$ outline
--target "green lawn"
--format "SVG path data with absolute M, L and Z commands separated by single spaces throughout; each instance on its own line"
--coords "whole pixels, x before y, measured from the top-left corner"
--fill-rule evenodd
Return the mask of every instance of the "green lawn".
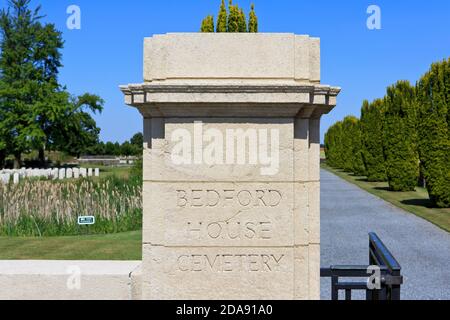
M 141 260 L 142 254 L 142 232 L 138 231 L 116 234 L 88 236 L 64 237 L 34 238 L 12 238 L 0 237 L 0 260 Z
M 330 167 L 323 163 L 321 167 L 352 183 L 364 190 L 369 192 L 394 205 L 431 222 L 444 230 L 450 233 L 450 209 L 433 208 L 429 199 L 426 189 L 421 188 L 417 188 L 415 192 L 393 192 L 388 190 L 388 183 L 373 183 L 367 181 L 366 177 L 357 177 L 352 174 L 346 173 L 341 170 L 337 170 Z

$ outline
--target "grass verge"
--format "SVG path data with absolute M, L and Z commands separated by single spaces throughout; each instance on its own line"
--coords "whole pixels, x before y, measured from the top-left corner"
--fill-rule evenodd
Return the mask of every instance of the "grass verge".
M 322 168 L 327 170 L 347 181 L 372 194 L 402 209 L 426 220 L 434 224 L 444 230 L 450 233 L 450 209 L 434 208 L 430 202 L 427 190 L 423 188 L 416 188 L 416 191 L 408 192 L 393 192 L 388 189 L 388 182 L 368 182 L 366 177 L 359 177 L 341 170 L 332 168 L 325 163 L 322 163 Z
M 136 231 L 123 233 L 104 235 L 60 237 L 26 238 L 4 237 L 0 237 L 0 260 L 142 260 L 142 231 Z

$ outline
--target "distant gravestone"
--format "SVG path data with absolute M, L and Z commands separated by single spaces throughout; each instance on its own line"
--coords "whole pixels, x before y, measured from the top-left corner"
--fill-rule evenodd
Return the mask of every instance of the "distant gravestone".
M 66 171 L 63 167 L 62 169 L 59 169 L 59 180 L 64 180 L 66 176 Z
M 95 177 L 99 177 L 100 176 L 100 172 L 99 168 L 96 168 L 94 171 L 94 173 Z
M 86 168 L 82 168 L 81 167 L 80 172 L 81 177 L 86 178 L 87 176 L 87 170 Z
M 68 170 L 67 168 L 66 174 L 66 178 L 68 179 L 72 179 L 73 177 L 73 170 L 69 168 Z
M 19 184 L 20 180 L 20 174 L 18 173 L 14 173 L 13 178 L 13 183 L 15 184 Z
M 74 168 L 73 171 L 74 177 L 75 179 L 79 179 L 80 175 L 80 169 L 78 168 Z
M 90 168 L 88 170 L 88 177 L 92 177 L 93 175 L 93 170 L 94 169 Z

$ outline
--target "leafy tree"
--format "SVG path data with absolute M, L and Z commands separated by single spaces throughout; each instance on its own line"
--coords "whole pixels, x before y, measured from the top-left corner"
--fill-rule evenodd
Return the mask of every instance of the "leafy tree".
M 421 78 L 417 85 L 417 89 L 419 105 L 419 149 L 420 159 L 430 198 L 437 207 L 450 207 L 450 59 L 432 65 L 430 71 Z
M 3 9 L 0 13 L 1 46 L 0 65 L 0 134 L 2 141 L 0 147 L 5 154 L 13 154 L 15 158 L 15 167 L 21 166 L 21 154 L 32 149 L 37 150 L 42 164 L 45 160 L 45 149 L 59 146 L 65 150 L 70 146 L 74 148 L 71 152 L 78 153 L 84 143 L 88 143 L 99 138 L 90 136 L 98 133 L 95 122 L 88 113 L 76 111 L 82 106 L 90 104 L 96 111 L 101 111 L 102 100 L 95 96 L 87 94 L 77 99 L 73 99 L 58 82 L 58 69 L 62 66 L 60 50 L 64 47 L 61 32 L 57 31 L 54 24 L 41 24 L 40 7 L 33 11 L 29 8 L 30 0 L 9 0 L 7 9 Z M 72 129 L 72 135 L 67 137 Z M 70 140 L 61 142 L 64 138 Z
M 144 136 L 141 132 L 137 133 L 130 139 L 131 144 L 135 146 L 140 149 L 142 149 L 144 145 Z
M 98 138 L 100 131 L 90 113 L 95 113 L 103 111 L 103 100 L 98 96 L 89 94 L 85 94 L 76 98 L 70 97 L 63 114 L 60 114 L 54 123 L 53 129 L 49 137 L 49 142 L 52 149 L 66 152 L 72 155 L 79 156 L 87 151 L 91 147 L 98 143 Z
M 255 12 L 255 7 L 253 3 L 251 6 L 251 10 L 249 16 L 249 22 L 248 31 L 251 33 L 257 33 L 258 31 L 258 19 Z
M 220 33 L 221 32 L 227 32 L 227 11 L 224 0 L 222 0 L 219 12 L 217 21 L 216 32 Z
M 201 32 L 206 33 L 213 33 L 214 31 L 214 17 L 211 15 L 209 15 L 202 21 Z
M 387 175 L 390 189 L 394 191 L 413 191 L 417 185 L 419 174 L 419 161 L 417 147 L 417 133 L 416 128 L 417 120 L 416 115 L 417 107 L 416 103 L 415 90 L 408 81 L 400 81 L 387 89 L 387 94 L 384 101 L 385 107 L 385 112 L 383 128 L 383 147 L 385 156 Z
M 32 102 L 36 99 L 34 90 L 36 86 L 35 80 L 37 71 L 34 65 L 33 52 L 36 43 L 35 39 L 38 31 L 38 9 L 33 12 L 27 8 L 29 0 L 10 0 L 8 9 L 2 9 L 0 13 L 1 46 L 0 65 L 0 132 L 2 136 L 3 153 L 13 154 L 15 158 L 15 167 L 21 167 L 21 154 L 30 149 L 31 144 L 28 133 L 34 129 L 29 127 L 32 120 L 31 114 Z
M 363 103 L 360 122 L 363 151 L 363 155 L 368 181 L 373 182 L 380 182 L 387 181 L 385 162 L 383 151 L 383 99 L 377 99 L 373 103 L 369 103 L 366 99 Z

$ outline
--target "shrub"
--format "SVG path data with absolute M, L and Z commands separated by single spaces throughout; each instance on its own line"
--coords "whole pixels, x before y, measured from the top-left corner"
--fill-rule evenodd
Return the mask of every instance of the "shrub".
M 430 198 L 437 207 L 450 207 L 450 97 L 450 60 L 439 63 L 433 64 L 429 72 L 423 76 L 417 85 L 418 98 L 419 104 L 419 147 L 420 159 Z
M 368 181 L 373 182 L 382 182 L 387 181 L 386 171 L 383 147 L 383 100 L 377 98 L 373 103 L 369 103 L 366 99 L 363 103 L 361 111 L 361 121 L 360 119 L 363 154 L 364 164 L 365 164 Z
M 392 191 L 413 191 L 417 185 L 419 174 L 419 163 L 417 147 L 416 117 L 417 105 L 416 107 L 415 89 L 410 85 L 408 81 L 400 81 L 387 89 L 387 94 L 384 101 L 385 107 L 383 130 L 383 146 L 385 157 L 386 169 L 389 186 Z

